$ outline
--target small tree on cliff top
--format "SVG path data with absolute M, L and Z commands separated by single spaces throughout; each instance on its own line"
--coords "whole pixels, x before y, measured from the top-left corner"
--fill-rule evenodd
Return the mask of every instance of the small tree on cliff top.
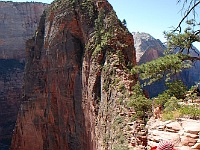
M 138 118 L 143 120 L 146 124 L 147 119 L 146 121 L 147 117 L 151 114 L 151 101 L 144 96 L 143 91 L 142 91 L 139 83 L 137 83 L 133 88 L 133 94 L 130 99 L 130 100 L 127 105 L 129 106 L 127 107 L 134 107 L 135 112 L 136 112 L 134 116 L 133 115 L 134 119 Z

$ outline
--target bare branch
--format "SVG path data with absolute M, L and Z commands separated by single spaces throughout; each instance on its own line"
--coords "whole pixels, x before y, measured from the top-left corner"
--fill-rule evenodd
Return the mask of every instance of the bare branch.
M 183 22 L 194 9 L 196 6 L 200 4 L 200 1 L 199 1 L 193 5 L 186 13 L 184 17 L 182 18 L 177 27 L 174 31 L 175 32 L 176 31 L 178 31 L 181 32 L 177 29 L 181 29 L 181 25 Z
M 195 36 L 196 35 L 200 34 L 200 30 L 196 30 L 195 32 Z
M 182 59 L 184 62 L 184 60 L 188 60 L 193 61 L 200 60 L 200 57 L 192 56 Z

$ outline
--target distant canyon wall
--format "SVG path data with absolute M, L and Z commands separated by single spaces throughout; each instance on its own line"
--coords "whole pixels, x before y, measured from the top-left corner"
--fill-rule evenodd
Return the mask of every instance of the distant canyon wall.
M 21 3 L 15 2 L 0 2 L 0 21 L 1 19 L 0 26 L 0 59 L 24 59 L 25 57 L 25 44 L 26 40 L 32 37 L 39 22 L 40 17 L 43 12 L 44 8 L 48 7 L 47 6 L 46 4 L 33 2 L 31 3 L 25 2 Z
M 26 40 L 30 38 L 34 35 L 35 31 L 40 19 L 40 17 L 47 5 L 42 3 L 32 3 L 2 2 L 1 0 L 0 5 L 0 65 L 0 150 L 8 150 L 11 142 L 11 138 L 16 120 L 17 115 L 20 104 L 22 100 L 22 91 L 24 73 L 25 61 L 25 54 L 26 56 L 25 46 Z

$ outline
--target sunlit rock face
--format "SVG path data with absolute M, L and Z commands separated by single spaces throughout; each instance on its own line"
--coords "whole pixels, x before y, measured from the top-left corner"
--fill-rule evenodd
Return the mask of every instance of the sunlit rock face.
M 137 82 L 137 76 L 130 74 L 130 66 L 136 66 L 136 61 L 133 37 L 119 20 L 116 15 L 111 5 L 105 0 L 98 1 L 82 0 L 77 1 L 67 0 L 58 0 L 53 2 L 49 8 L 42 16 L 38 28 L 35 33 L 35 37 L 27 41 L 27 60 L 25 72 L 24 93 L 24 101 L 20 109 L 17 120 L 13 137 L 11 150 L 25 150 L 29 149 L 46 150 L 81 150 L 112 149 L 126 146 L 129 144 L 119 142 L 119 136 L 125 138 L 122 128 L 126 127 L 127 120 L 121 119 L 123 126 L 119 128 L 117 119 L 126 108 L 124 102 L 131 94 L 131 87 Z M 128 138 L 124 142 L 128 141 Z
M 133 32 L 134 44 L 136 51 L 136 59 L 138 63 L 139 64 L 147 62 L 157 58 L 163 56 L 163 52 L 166 48 L 162 43 L 160 40 L 156 39 L 150 35 L 151 34 L 145 33 Z
M 164 56 L 164 51 L 166 48 L 162 43 L 160 40 L 156 39 L 149 34 L 148 33 L 144 33 L 134 32 L 133 35 L 134 40 L 134 44 L 136 51 L 136 56 L 137 64 L 139 65 L 148 62 L 152 60 L 154 60 L 160 57 Z M 150 97 L 157 96 L 158 93 L 160 93 L 165 90 L 166 86 L 165 88 L 164 80 L 158 82 L 151 84 L 153 85 L 147 86 L 144 88 L 148 93 L 148 94 Z
M 199 120 L 195 120 L 184 118 L 180 118 L 176 120 L 160 121 L 162 120 L 151 118 L 148 122 L 147 126 L 146 126 L 148 129 L 148 137 L 147 135 L 148 142 L 148 146 L 150 147 L 157 146 L 159 142 L 159 141 L 163 140 L 170 141 L 174 144 L 175 149 L 180 150 L 196 150 L 200 149 L 199 133 L 200 131 L 200 122 Z
M 26 40 L 33 36 L 36 28 L 39 22 L 40 17 L 44 9 L 48 5 L 40 3 L 25 3 L 3 2 L 1 0 L 0 5 L 0 65 L 0 150 L 8 150 L 11 142 L 11 138 L 16 120 L 19 107 L 22 100 L 22 91 L 24 71 L 25 61 L 25 44 Z

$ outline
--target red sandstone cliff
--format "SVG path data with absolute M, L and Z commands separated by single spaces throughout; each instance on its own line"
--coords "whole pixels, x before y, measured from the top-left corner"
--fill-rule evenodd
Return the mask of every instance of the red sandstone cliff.
M 8 150 L 11 142 L 11 138 L 16 120 L 18 111 L 21 101 L 24 70 L 25 62 L 24 63 L 25 55 L 25 42 L 28 38 L 32 37 L 39 22 L 40 16 L 47 4 L 37 3 L 22 3 L 4 2 L 0 2 L 0 63 L 0 150 Z
M 33 39 L 27 41 L 27 61 L 25 73 L 24 96 L 24 102 L 20 110 L 16 124 L 11 147 L 12 150 L 25 150 L 29 149 L 46 150 L 83 150 L 110 149 L 128 147 L 127 138 L 124 132 L 127 123 L 126 116 L 123 120 L 120 115 L 126 110 L 125 103 L 130 94 L 131 86 L 135 84 L 136 78 L 129 73 L 129 66 L 134 66 L 136 63 L 135 53 L 132 35 L 128 31 L 117 18 L 112 6 L 105 0 L 98 1 L 82 0 L 75 1 L 69 0 L 56 0 L 50 7 L 41 17 L 40 24 Z

